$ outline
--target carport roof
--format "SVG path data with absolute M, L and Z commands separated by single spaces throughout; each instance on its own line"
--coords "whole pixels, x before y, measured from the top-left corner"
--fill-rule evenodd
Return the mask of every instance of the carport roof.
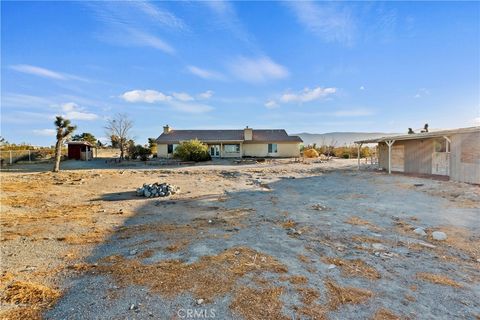
M 355 141 L 356 144 L 360 144 L 375 143 L 384 142 L 388 140 L 394 140 L 398 141 L 405 140 L 411 140 L 420 139 L 433 138 L 447 136 L 454 134 L 463 133 L 476 132 L 480 132 L 480 126 L 476 126 L 474 127 L 460 128 L 456 129 L 442 130 L 430 132 L 410 134 L 400 135 L 387 136 L 379 138 Z

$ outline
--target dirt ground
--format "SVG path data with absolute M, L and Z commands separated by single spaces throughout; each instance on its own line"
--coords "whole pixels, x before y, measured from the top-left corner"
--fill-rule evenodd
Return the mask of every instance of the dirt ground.
M 327 163 L 280 161 L 248 165 L 236 165 L 228 161 L 185 167 L 167 167 L 130 163 L 118 165 L 97 160 L 88 163 L 69 161 L 64 164 L 65 170 L 57 174 L 45 172 L 49 164 L 16 166 L 1 173 L 1 244 L 0 319 L 245 319 L 480 319 L 480 187 L 461 183 L 387 174 L 373 170 L 356 171 L 356 160 L 333 160 Z M 135 189 L 143 183 L 165 182 L 179 185 L 181 192 L 168 198 L 145 198 L 136 196 Z M 444 231 L 447 235 L 445 242 L 432 239 L 432 231 Z M 412 231 L 419 226 L 425 228 L 426 236 Z

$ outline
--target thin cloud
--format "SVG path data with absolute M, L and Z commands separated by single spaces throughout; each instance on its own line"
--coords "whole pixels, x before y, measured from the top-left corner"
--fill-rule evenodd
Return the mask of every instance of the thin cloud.
M 87 121 L 96 120 L 98 117 L 98 115 L 93 113 L 86 112 L 77 104 L 73 102 L 69 102 L 61 105 L 61 109 L 64 113 L 63 116 L 68 119 L 73 120 L 83 120 Z
M 201 3 L 209 8 L 214 15 L 217 20 L 214 20 L 218 26 L 231 32 L 237 39 L 241 41 L 245 44 L 252 49 L 256 48 L 255 40 L 254 36 L 249 33 L 239 18 L 237 14 L 233 4 L 228 1 L 219 0 L 221 1 L 202 1 Z
M 208 105 L 196 102 L 195 98 L 191 95 L 185 92 L 166 94 L 156 90 L 132 90 L 124 93 L 119 97 L 127 102 L 134 103 L 142 103 L 155 104 L 162 103 L 178 111 L 189 113 L 204 113 L 213 110 L 213 107 Z M 208 91 L 200 94 L 199 96 L 203 96 L 207 99 L 213 95 L 213 91 Z
M 198 99 L 204 100 L 209 99 L 214 95 L 214 92 L 212 90 L 208 90 L 206 91 L 201 93 L 197 95 Z
M 312 1 L 293 1 L 287 3 L 288 7 L 292 10 L 300 24 L 308 30 L 326 42 L 336 42 L 347 45 L 353 44 L 356 31 L 356 24 L 352 13 L 348 7 L 334 3 L 326 2 L 316 3 Z
M 278 103 L 274 100 L 269 100 L 265 103 L 265 107 L 269 109 L 273 109 L 279 107 Z
M 263 57 L 255 58 L 238 57 L 229 64 L 229 68 L 232 75 L 241 80 L 252 83 L 263 83 L 272 80 L 284 79 L 288 77 L 289 73 L 287 68 L 275 62 L 268 57 L 264 56 Z
M 104 1 L 98 2 L 90 2 L 86 5 L 91 11 L 96 19 L 106 27 L 98 36 L 103 41 L 117 45 L 126 46 L 145 46 L 160 50 L 169 54 L 175 54 L 175 49 L 157 34 L 165 28 L 160 29 L 160 27 L 166 27 L 172 30 L 184 31 L 188 29 L 184 22 L 172 13 L 153 4 L 145 1 L 131 1 L 117 2 L 113 3 Z
M 416 97 L 416 99 L 424 97 L 430 95 L 430 91 L 428 89 L 424 88 L 420 88 L 414 96 L 415 99 Z
M 324 99 L 336 93 L 338 88 L 330 87 L 324 88 L 318 87 L 311 89 L 307 87 L 301 91 L 297 92 L 287 92 L 281 95 L 278 100 L 279 103 L 304 103 Z
M 214 71 L 201 68 L 192 65 L 188 65 L 190 66 L 187 66 L 187 70 L 192 74 L 201 78 L 209 80 L 222 80 L 225 78 L 224 77 L 221 73 Z
M 35 129 L 31 131 L 36 135 L 47 136 L 54 136 L 56 135 L 56 131 L 53 129 Z
M 63 73 L 40 67 L 26 64 L 21 64 L 17 65 L 13 65 L 9 68 L 18 72 L 37 76 L 52 79 L 65 81 L 66 80 L 76 80 L 88 82 L 89 80 L 85 78 L 65 73 Z

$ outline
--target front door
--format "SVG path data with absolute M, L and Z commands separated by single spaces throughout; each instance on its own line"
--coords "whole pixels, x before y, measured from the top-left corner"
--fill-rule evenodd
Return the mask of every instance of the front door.
M 211 157 L 220 157 L 220 145 L 210 145 L 209 148 L 209 152 Z

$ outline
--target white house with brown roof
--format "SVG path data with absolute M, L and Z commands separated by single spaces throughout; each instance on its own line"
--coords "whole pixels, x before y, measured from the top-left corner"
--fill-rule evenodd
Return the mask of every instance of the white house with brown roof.
M 197 139 L 208 145 L 208 149 L 212 158 L 229 158 L 252 157 L 300 157 L 300 145 L 303 141 L 299 136 L 289 136 L 284 129 L 254 129 L 247 127 L 242 130 L 175 130 L 166 125 L 164 128 L 163 133 L 156 139 L 158 158 L 167 158 L 172 157 L 176 146 L 183 141 Z

